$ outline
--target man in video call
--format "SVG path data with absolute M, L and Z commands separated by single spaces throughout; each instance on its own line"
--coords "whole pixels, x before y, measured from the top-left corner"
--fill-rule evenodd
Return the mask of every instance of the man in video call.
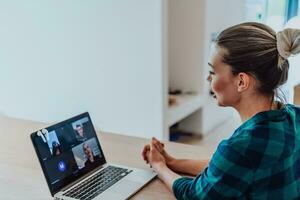
M 98 154 L 98 156 L 94 156 L 92 151 L 90 147 L 87 143 L 84 143 L 82 147 L 83 147 L 83 150 L 85 155 L 87 159 L 85 162 L 85 166 L 84 169 L 88 171 L 93 168 L 94 168 L 96 164 L 100 162 L 100 158 Z
M 77 124 L 75 128 L 76 134 L 76 138 L 78 142 L 83 142 L 87 140 L 88 138 L 84 130 L 83 125 L 79 124 Z

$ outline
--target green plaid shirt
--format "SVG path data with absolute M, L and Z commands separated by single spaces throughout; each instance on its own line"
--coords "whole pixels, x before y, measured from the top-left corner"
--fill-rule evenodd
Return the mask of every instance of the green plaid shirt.
M 197 200 L 202 199 L 268 199 L 272 200 L 279 199 L 300 199 L 300 108 L 293 105 L 288 104 L 279 110 L 273 110 L 259 113 L 241 125 L 228 140 L 222 141 L 219 145 L 210 162 L 208 167 L 200 174 L 194 178 L 180 178 L 176 180 L 173 185 L 173 191 L 177 199 L 193 199 Z

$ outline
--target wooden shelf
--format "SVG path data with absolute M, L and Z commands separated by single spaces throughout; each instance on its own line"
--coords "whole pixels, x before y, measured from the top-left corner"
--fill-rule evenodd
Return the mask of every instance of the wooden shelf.
M 178 122 L 194 112 L 198 110 L 204 105 L 205 101 L 205 97 L 202 95 L 178 95 L 177 98 L 177 103 L 174 105 L 168 107 L 167 116 L 167 124 L 170 126 Z

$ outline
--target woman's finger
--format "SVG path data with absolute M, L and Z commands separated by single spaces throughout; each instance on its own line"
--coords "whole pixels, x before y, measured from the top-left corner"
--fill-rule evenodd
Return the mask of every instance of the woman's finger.
M 146 152 L 147 146 L 149 144 L 145 145 L 144 146 L 141 153 L 142 155 L 143 157 L 145 153 Z
M 152 140 L 151 143 L 154 147 L 160 151 L 160 146 L 156 141 Z
M 153 138 L 151 142 L 152 144 L 153 142 L 153 144 L 158 151 L 162 153 L 164 150 L 164 144 L 159 141 L 155 138 Z
M 150 145 L 148 144 L 146 145 L 145 145 L 142 152 L 142 156 L 144 160 L 148 163 L 147 153 L 148 153 L 150 149 Z
M 154 139 L 152 140 L 156 142 L 154 143 L 158 143 L 161 147 L 164 147 L 164 143 L 163 143 L 154 137 L 151 139 Z
M 150 153 L 152 154 L 156 153 L 154 154 L 158 153 L 159 153 L 159 152 L 156 146 L 154 145 L 156 144 L 150 143 Z
M 142 153 L 143 157 L 146 157 L 147 155 L 147 153 L 150 149 L 150 145 L 148 144 L 146 145 L 145 145 Z

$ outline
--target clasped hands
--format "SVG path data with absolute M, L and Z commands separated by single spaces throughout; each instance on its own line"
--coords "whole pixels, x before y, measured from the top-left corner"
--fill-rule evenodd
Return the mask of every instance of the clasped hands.
M 164 147 L 165 147 L 164 144 L 155 138 L 153 137 L 151 140 L 150 144 L 146 144 L 143 149 L 142 152 L 142 156 L 145 162 L 150 165 L 153 169 L 155 171 L 158 173 L 159 173 L 160 169 L 165 166 L 170 166 L 173 161 L 174 161 L 174 158 L 167 153 Z

